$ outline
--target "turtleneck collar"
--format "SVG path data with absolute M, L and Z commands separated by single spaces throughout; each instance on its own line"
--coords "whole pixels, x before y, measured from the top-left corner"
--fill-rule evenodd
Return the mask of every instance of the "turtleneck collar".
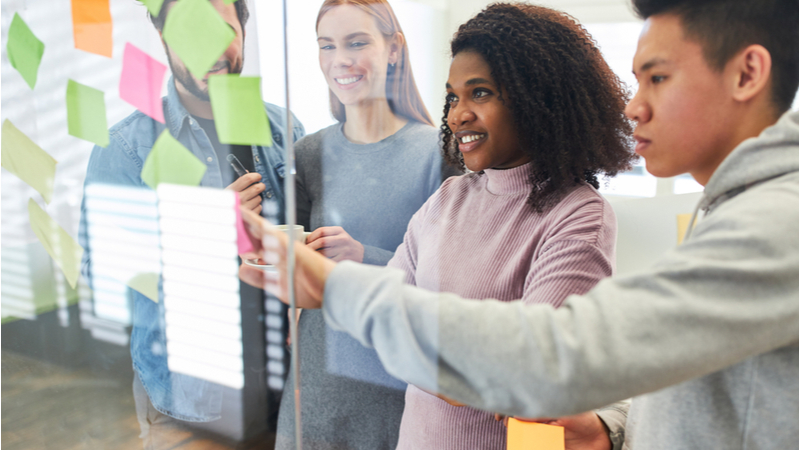
M 532 170 L 533 163 L 529 162 L 520 166 L 509 169 L 485 169 L 484 172 L 487 179 L 487 190 L 491 193 L 497 195 L 507 195 L 530 192 L 531 187 L 528 178 Z

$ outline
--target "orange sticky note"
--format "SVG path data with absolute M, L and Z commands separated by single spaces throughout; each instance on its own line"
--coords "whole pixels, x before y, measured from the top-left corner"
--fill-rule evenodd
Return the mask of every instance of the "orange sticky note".
M 508 424 L 507 450 L 565 450 L 564 431 L 563 427 L 538 423 L 521 421 L 510 417 Z
M 689 228 L 695 226 L 698 220 L 696 217 L 694 224 L 690 224 L 692 214 L 677 214 L 677 242 L 679 246 L 683 241 Z
M 72 0 L 72 11 L 73 29 L 75 48 L 111 58 L 112 54 L 112 23 L 109 0 Z

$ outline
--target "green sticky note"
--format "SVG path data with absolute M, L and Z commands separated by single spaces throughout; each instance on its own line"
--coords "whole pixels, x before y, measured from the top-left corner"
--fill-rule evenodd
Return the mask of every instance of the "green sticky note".
M 37 204 L 33 199 L 29 199 L 28 208 L 31 227 L 42 245 L 63 272 L 70 286 L 74 289 L 79 278 L 81 260 L 84 249 Z
M 220 143 L 231 144 L 272 146 L 272 140 L 270 126 L 260 92 L 260 77 L 243 77 L 233 74 L 231 75 L 217 75 L 209 77 L 209 92 L 216 130 Z
M 68 131 L 70 135 L 92 142 L 102 147 L 106 147 L 109 143 L 109 138 L 103 92 L 85 85 L 76 82 L 70 79 L 67 88 L 67 109 Z
M 147 8 L 151 15 L 155 17 L 159 15 L 164 0 L 140 0 Z
M 47 204 L 52 198 L 54 181 L 57 161 L 12 124 L 7 118 L 2 125 L 2 149 L 0 153 L 1 165 L 7 170 L 17 176 L 41 194 Z
M 141 174 L 142 181 L 155 190 L 159 183 L 167 183 L 197 186 L 200 182 L 207 168 L 205 164 L 169 134 L 169 131 L 165 129 L 156 141 L 144 164 Z
M 19 15 L 15 13 L 8 30 L 7 53 L 10 64 L 19 72 L 31 89 L 36 85 L 38 69 L 44 52 L 44 44 L 35 36 L 27 25 Z
M 189 71 L 197 77 L 203 79 L 237 35 L 222 18 L 208 0 L 179 0 L 175 6 L 171 9 L 166 19 L 163 32 L 163 38 L 172 50 L 178 55 Z
M 159 274 L 155 273 L 139 273 L 126 282 L 127 286 L 135 290 L 155 302 L 155 303 L 159 303 L 159 292 L 158 288 L 159 278 Z

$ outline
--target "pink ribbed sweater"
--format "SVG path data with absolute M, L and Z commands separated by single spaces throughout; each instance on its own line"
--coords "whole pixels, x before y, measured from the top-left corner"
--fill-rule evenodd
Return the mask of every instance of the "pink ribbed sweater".
M 449 178 L 412 218 L 403 242 L 388 265 L 406 270 L 408 283 L 430 290 L 452 292 L 467 298 L 493 298 L 505 301 L 520 299 L 527 303 L 547 303 L 557 308 L 569 294 L 584 294 L 601 279 L 612 274 L 615 256 L 616 220 L 610 205 L 589 185 L 581 184 L 570 191 L 555 207 L 543 214 L 536 213 L 525 201 L 531 188 L 527 180 L 530 163 L 516 168 L 505 170 L 486 170 L 484 174 L 471 174 Z M 493 414 L 468 407 L 455 407 L 409 384 L 397 450 L 435 449 L 439 450 L 490 449 L 505 450 L 507 429 L 493 418 Z M 487 323 L 483 329 L 475 329 L 476 333 L 490 333 L 503 323 Z

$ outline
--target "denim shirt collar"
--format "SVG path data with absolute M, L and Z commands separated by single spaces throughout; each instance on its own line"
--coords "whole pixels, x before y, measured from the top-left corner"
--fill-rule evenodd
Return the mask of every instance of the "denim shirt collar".
M 165 115 L 166 124 L 173 136 L 179 136 L 182 127 L 190 115 L 188 111 L 183 105 L 177 92 L 174 77 L 170 76 L 168 83 L 166 100 Z

